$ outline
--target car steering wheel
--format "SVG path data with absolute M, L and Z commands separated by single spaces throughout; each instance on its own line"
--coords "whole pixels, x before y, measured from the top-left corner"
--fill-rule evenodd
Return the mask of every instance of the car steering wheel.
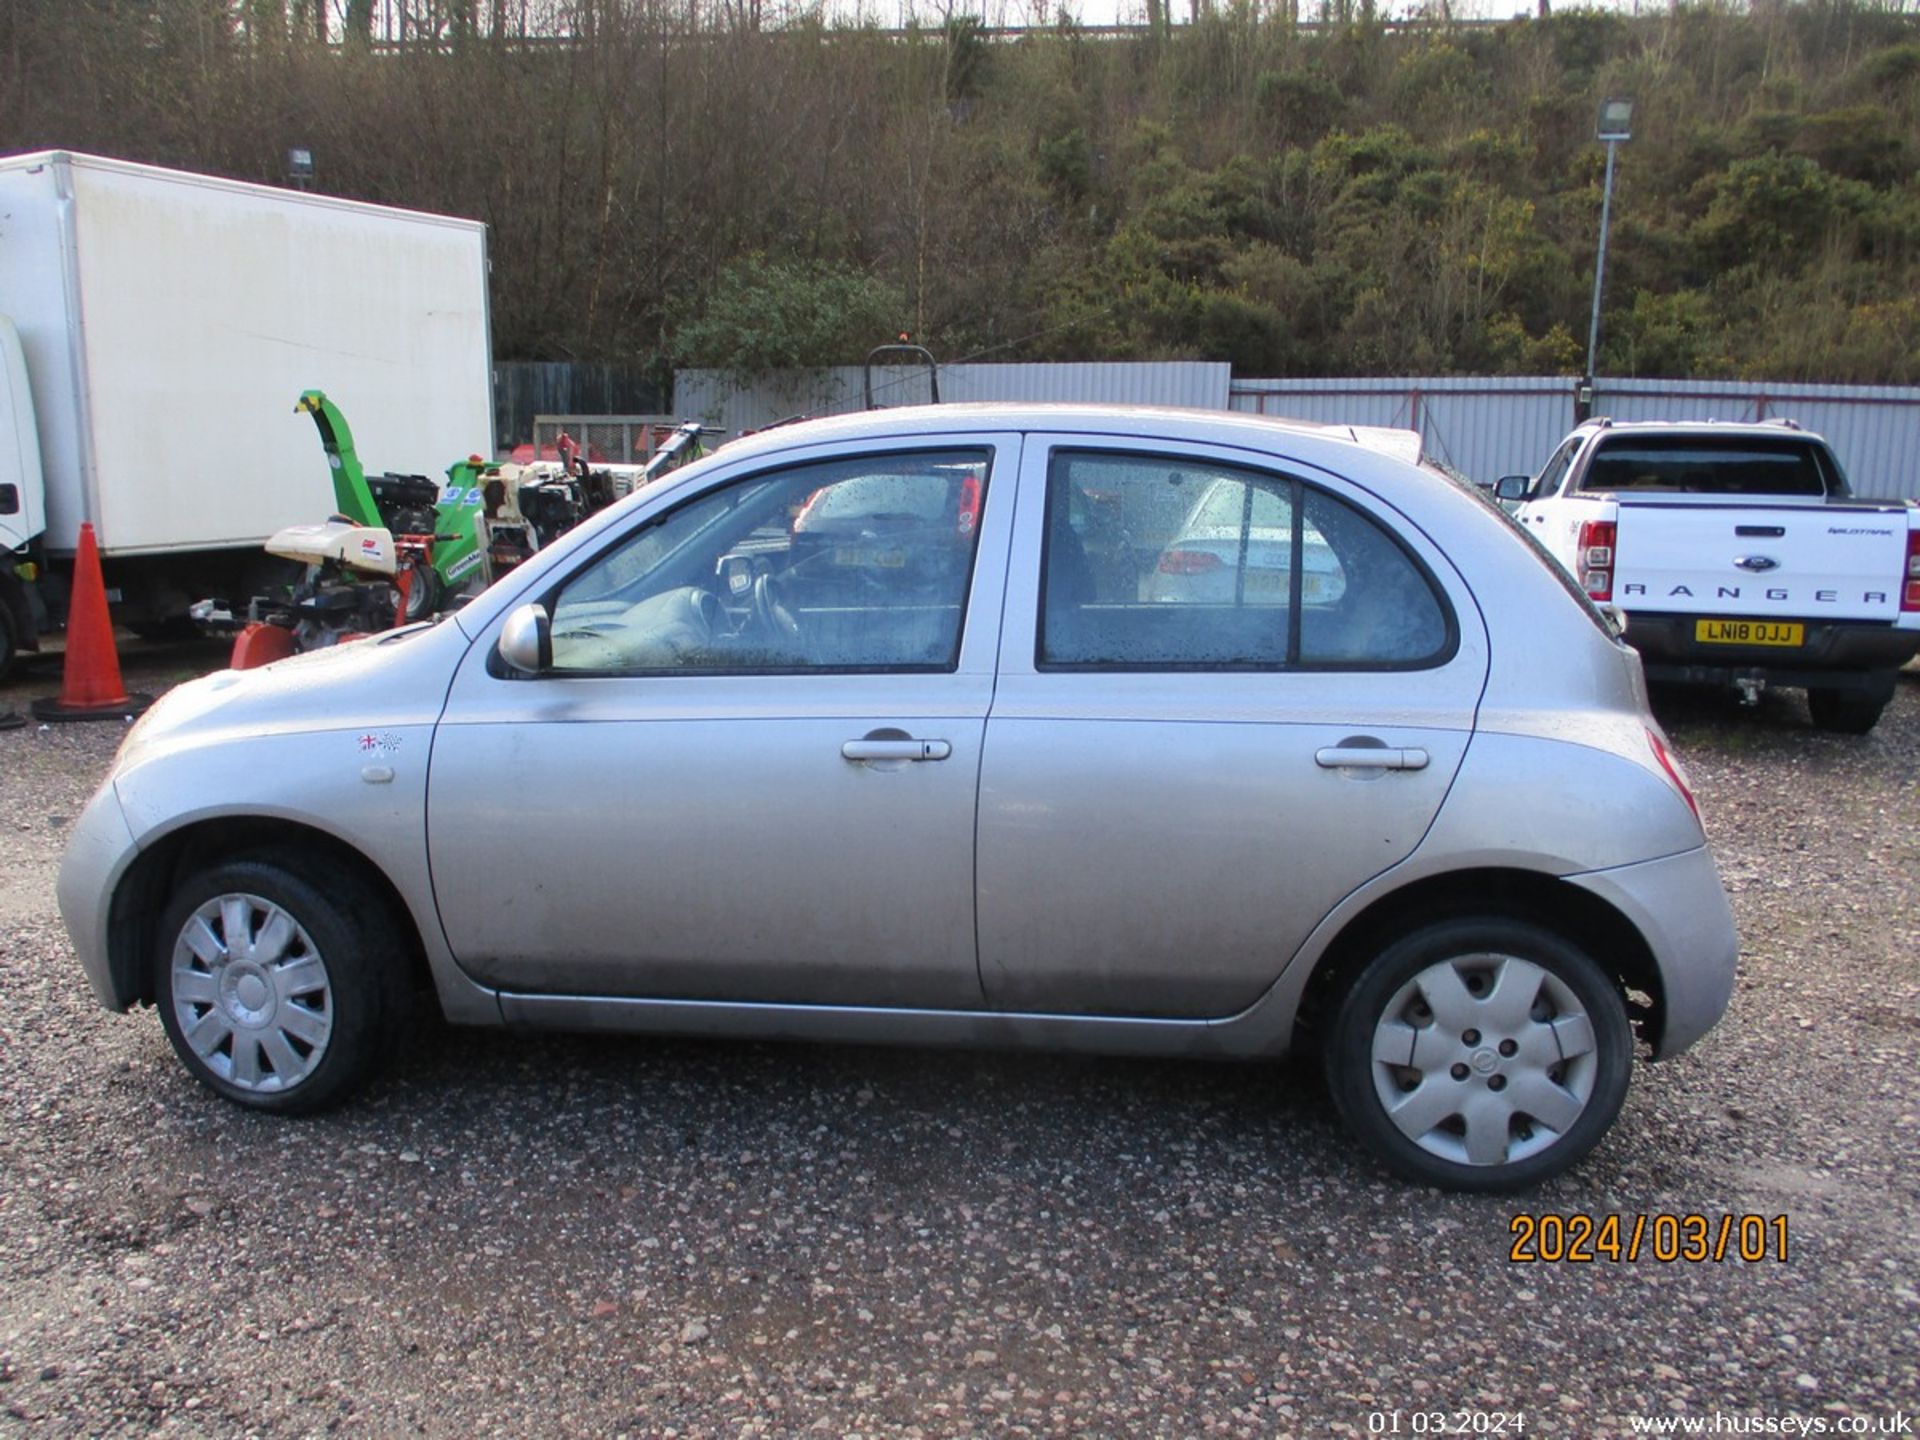
M 771 574 L 763 573 L 757 577 L 752 591 L 754 617 L 759 624 L 769 635 L 796 642 L 800 637 L 800 627 L 792 611 L 774 595 Z

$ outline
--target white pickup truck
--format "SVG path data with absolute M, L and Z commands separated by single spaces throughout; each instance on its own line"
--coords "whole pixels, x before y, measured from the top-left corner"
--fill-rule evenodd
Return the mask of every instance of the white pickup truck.
M 1568 569 L 1593 601 L 1621 610 L 1650 680 L 1733 685 L 1752 703 L 1769 684 L 1806 688 L 1812 721 L 1822 728 L 1852 733 L 1869 732 L 1895 691 L 1896 671 L 1920 649 L 1920 508 L 1911 502 L 1857 500 L 1826 442 L 1790 423 L 1616 423 L 1602 419 L 1581 425 L 1558 447 L 1537 477 L 1505 476 L 1495 487 L 1500 500 L 1516 503 L 1515 519 Z

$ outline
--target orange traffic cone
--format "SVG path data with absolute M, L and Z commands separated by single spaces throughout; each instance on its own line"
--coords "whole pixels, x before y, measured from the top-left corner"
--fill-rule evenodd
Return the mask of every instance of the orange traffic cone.
M 84 521 L 80 528 L 69 607 L 62 689 L 58 698 L 36 700 L 31 707 L 35 717 L 45 722 L 126 717 L 150 707 L 152 696 L 126 693 L 120 673 L 93 526 Z

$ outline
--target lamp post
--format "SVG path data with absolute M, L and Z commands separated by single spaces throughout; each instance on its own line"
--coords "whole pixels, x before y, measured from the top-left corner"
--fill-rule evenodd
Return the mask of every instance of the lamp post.
M 1585 375 L 1576 396 L 1576 419 L 1584 422 L 1590 413 L 1593 396 L 1611 205 L 1617 147 L 1631 138 L 1632 100 L 1625 97 L 1609 97 L 1601 104 L 1595 136 L 1605 144 L 1607 156 L 1598 247 L 1595 268 L 1589 342 Z

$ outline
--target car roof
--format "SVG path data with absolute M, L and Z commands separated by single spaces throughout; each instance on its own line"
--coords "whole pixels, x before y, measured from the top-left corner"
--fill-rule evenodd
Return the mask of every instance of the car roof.
M 1798 423 L 1784 418 L 1761 421 L 1727 421 L 1712 419 L 1688 420 L 1615 421 L 1607 418 L 1597 418 L 1583 423 L 1576 430 L 1591 434 L 1620 434 L 1640 436 L 1698 436 L 1737 439 L 1767 438 L 1771 439 L 1796 438 L 1824 443 L 1824 437 L 1802 428 Z
M 1416 431 L 1387 427 L 1326 424 L 1237 411 L 1158 406 L 996 402 L 930 405 L 863 411 L 789 423 L 741 437 L 724 446 L 726 454 L 742 456 L 804 443 L 843 441 L 897 435 L 1005 432 L 1089 431 L 1120 437 L 1149 439 L 1164 437 L 1272 450 L 1276 440 L 1290 441 L 1289 449 L 1302 454 L 1321 444 L 1368 451 L 1412 465 L 1421 459 L 1421 438 Z

